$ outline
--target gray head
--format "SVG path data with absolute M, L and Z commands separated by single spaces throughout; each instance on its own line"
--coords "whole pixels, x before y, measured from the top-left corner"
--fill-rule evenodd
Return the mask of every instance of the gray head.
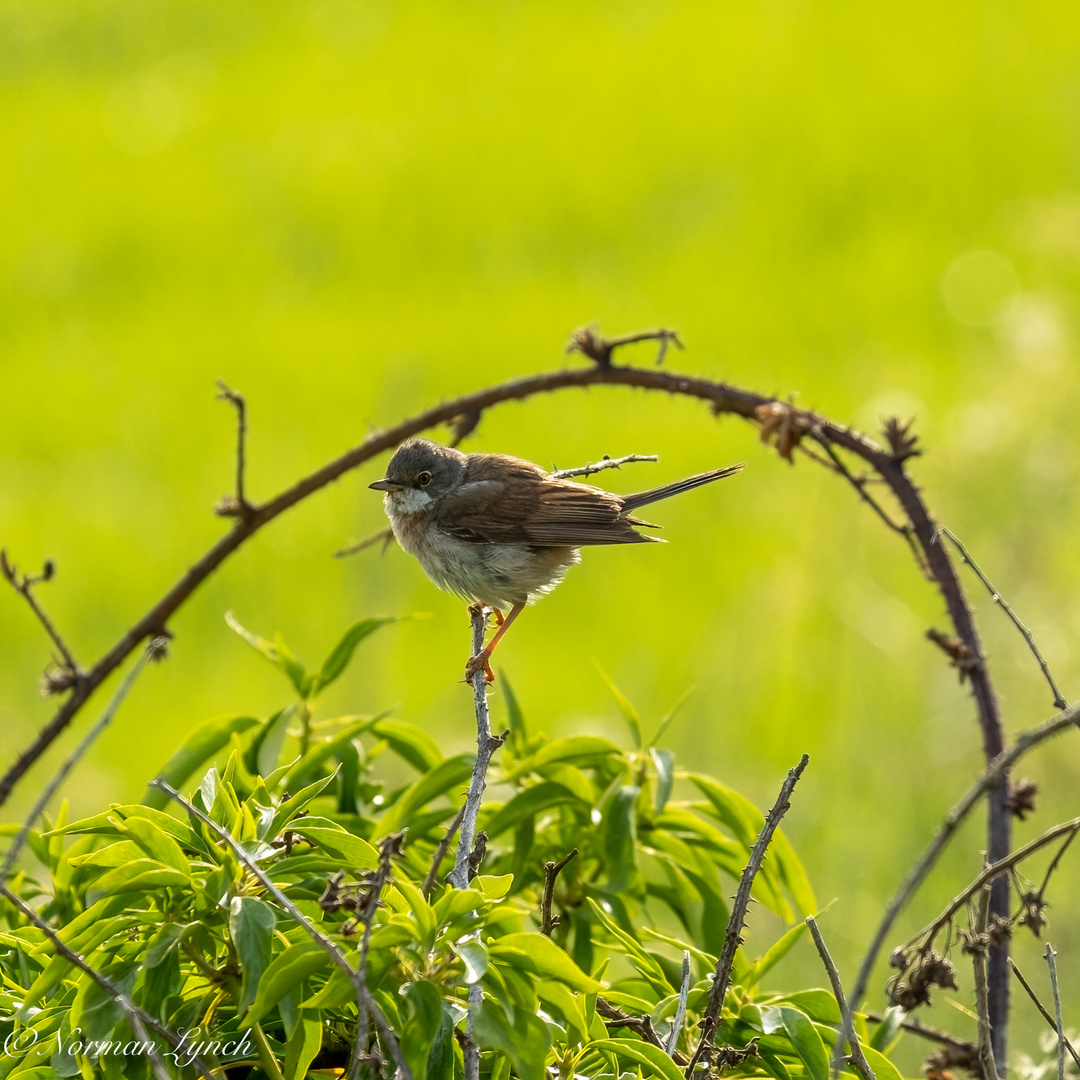
M 388 464 L 385 478 L 370 485 L 372 489 L 387 492 L 387 502 L 400 512 L 415 512 L 424 510 L 434 501 L 461 484 L 465 468 L 465 455 L 458 451 L 421 438 L 413 438 L 400 445 Z

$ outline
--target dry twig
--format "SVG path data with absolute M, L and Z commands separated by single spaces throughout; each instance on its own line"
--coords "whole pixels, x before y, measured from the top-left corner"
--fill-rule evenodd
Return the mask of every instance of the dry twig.
M 215 507 L 215 511 L 220 517 L 237 517 L 246 521 L 254 515 L 254 508 L 247 500 L 245 494 L 245 450 L 247 426 L 246 421 L 246 402 L 243 395 L 230 389 L 223 379 L 217 379 L 218 390 L 217 399 L 227 401 L 235 408 L 237 415 L 237 441 L 235 490 L 233 495 L 222 498 Z
M 1065 1047 L 1076 1065 L 1080 1068 L 1080 1056 L 1070 1040 L 1061 1032 L 1055 1019 L 1047 1010 L 1032 987 L 1020 971 L 1010 956 L 1009 965 L 1012 971 L 1039 1011 L 1056 1035 L 1063 1039 Z
M 742 941 L 741 933 L 745 923 L 753 882 L 763 862 L 770 842 L 780 821 L 790 806 L 790 797 L 810 758 L 804 753 L 799 764 L 790 770 L 776 801 L 766 817 L 762 828 L 750 852 L 748 863 L 741 876 L 726 929 L 723 943 L 717 963 L 705 1012 L 700 1023 L 701 1033 L 698 1045 L 686 1069 L 686 1075 L 689 1079 L 700 1061 L 708 1064 L 714 1051 L 713 1036 L 720 1022 L 721 1011 L 728 987 L 736 952 Z
M 465 812 L 465 805 L 463 804 L 446 830 L 435 850 L 432 861 L 422 886 L 422 892 L 425 898 L 429 898 L 437 881 L 438 870 L 463 819 Z
M 578 849 L 574 848 L 558 862 L 549 861 L 545 863 L 544 870 L 545 880 L 541 903 L 541 922 L 540 933 L 550 937 L 560 921 L 559 916 L 552 914 L 555 884 L 559 874 L 578 854 Z
M 972 954 L 976 1007 L 978 1019 L 978 1059 L 984 1080 L 998 1080 L 992 1043 L 992 1032 L 988 1004 L 989 994 L 987 972 L 987 948 L 984 942 L 986 936 L 990 899 L 989 891 L 984 889 L 979 895 L 976 906 L 977 914 L 972 936 L 976 943 L 971 950 Z
M 1065 1039 L 1060 992 L 1055 959 L 1056 953 L 1048 941 L 1044 954 L 1048 964 L 1055 1008 L 1056 1027 L 1058 1038 L 1058 1065 L 1057 1074 L 1058 1080 L 1065 1080 Z
M 669 1056 L 673 1057 L 685 1018 L 691 975 L 691 959 L 689 951 L 684 950 L 682 961 L 681 981 L 677 1008 L 665 1046 L 665 1050 Z
M 575 468 L 560 470 L 553 470 L 550 474 L 551 478 L 563 480 L 578 477 L 586 477 L 608 469 L 619 469 L 623 464 L 646 462 L 658 462 L 658 455 L 644 455 L 632 454 L 620 458 L 614 459 L 607 456 L 594 463 Z

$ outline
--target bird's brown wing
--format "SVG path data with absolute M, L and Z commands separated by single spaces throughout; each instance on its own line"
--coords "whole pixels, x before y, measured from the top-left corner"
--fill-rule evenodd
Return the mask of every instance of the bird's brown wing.
M 632 525 L 649 523 L 623 515 L 620 497 L 587 485 L 550 479 L 539 468 L 521 460 L 485 454 L 482 460 L 470 461 L 462 487 L 440 500 L 437 521 L 443 530 L 456 538 L 470 543 L 515 544 L 543 547 L 563 547 L 650 542 L 655 538 L 636 533 Z

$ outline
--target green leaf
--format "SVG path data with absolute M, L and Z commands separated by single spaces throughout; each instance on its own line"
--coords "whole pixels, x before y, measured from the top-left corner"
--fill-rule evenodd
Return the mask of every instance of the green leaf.
M 303 696 L 306 671 L 285 644 L 280 634 L 275 634 L 275 641 L 272 643 L 246 630 L 235 618 L 230 611 L 225 616 L 226 624 L 239 635 L 253 648 L 288 677 L 298 695 Z
M 114 893 L 131 892 L 169 887 L 179 887 L 191 885 L 187 874 L 152 859 L 136 859 L 124 866 L 118 867 L 106 873 L 94 881 L 88 892 L 88 896 L 94 899 Z
M 146 951 L 143 957 L 143 966 L 149 969 L 157 967 L 172 951 L 183 940 L 200 927 L 200 923 L 186 923 L 168 922 L 162 924 L 148 941 Z
M 902 1080 L 902 1075 L 896 1066 L 878 1049 L 872 1046 L 863 1045 L 862 1049 L 868 1063 L 879 1080 Z
M 317 1013 L 302 1011 L 300 1015 L 300 1021 L 287 1041 L 284 1066 L 284 1073 L 286 1080 L 302 1080 L 309 1075 L 308 1068 L 321 1049 L 323 1026 L 322 1019 Z
M 598 919 L 607 931 L 615 940 L 641 974 L 664 996 L 676 989 L 668 980 L 663 970 L 654 958 L 648 954 L 634 938 L 619 927 L 592 897 L 587 897 L 594 918 Z
M 489 945 L 490 953 L 496 957 L 507 955 L 507 950 L 512 950 L 527 957 L 532 972 L 545 978 L 558 980 L 574 990 L 584 993 L 598 993 L 602 988 L 601 984 L 588 976 L 576 965 L 569 955 L 550 938 L 542 934 L 521 932 L 508 934 L 493 940 Z
M 287 994 L 312 975 L 332 963 L 326 952 L 314 942 L 301 942 L 275 957 L 266 968 L 258 985 L 256 996 L 243 1021 L 244 1025 L 254 1025 Z
M 675 778 L 675 755 L 673 751 L 659 749 L 651 747 L 650 752 L 657 774 L 657 778 L 654 807 L 657 814 L 662 813 L 672 792 Z
M 444 758 L 437 744 L 427 732 L 413 724 L 393 719 L 376 718 L 372 723 L 370 729 L 372 733 L 385 740 L 393 751 L 416 768 L 420 773 L 425 773 L 439 765 Z
M 782 995 L 781 997 L 768 1000 L 763 1004 L 789 1005 L 804 1013 L 813 1021 L 839 1028 L 841 1021 L 840 1010 L 832 993 L 823 989 L 812 989 Z
M 515 1010 L 514 1024 L 510 1024 L 501 1006 L 486 999 L 474 1015 L 473 1037 L 480 1047 L 500 1050 L 509 1058 L 520 1080 L 546 1080 L 545 1063 L 551 1039 L 546 1025 L 535 1016 L 520 1009 Z
M 342 746 L 350 742 L 357 736 L 367 730 L 378 717 L 363 717 L 354 721 L 331 738 L 315 744 L 298 760 L 289 767 L 280 781 L 282 787 L 286 790 L 299 784 L 305 784 L 314 776 L 322 763 L 335 757 Z
M 756 985 L 761 979 L 766 974 L 790 952 L 806 928 L 806 923 L 799 923 L 783 935 L 753 964 L 748 978 L 745 983 L 748 987 Z
M 117 815 L 113 819 L 119 831 L 129 836 L 147 855 L 165 865 L 173 868 L 186 876 L 190 875 L 189 863 L 176 840 L 148 818 L 132 817 L 126 820 Z
M 521 791 L 496 811 L 493 817 L 485 823 L 484 828 L 491 840 L 515 826 L 523 819 L 535 815 L 560 804 L 573 803 L 583 806 L 574 794 L 561 784 L 548 780 L 530 786 Z
M 462 960 L 466 967 L 466 974 L 465 981 L 468 986 L 480 981 L 488 969 L 488 950 L 478 938 L 470 937 L 456 943 L 451 943 L 451 948 Z
M 657 729 L 649 743 L 650 747 L 656 746 L 685 702 L 692 693 L 694 688 L 690 686 L 678 699 L 669 712 L 663 716 L 658 725 Z
M 270 828 L 267 833 L 267 838 L 271 840 L 276 839 L 294 817 L 308 806 L 332 781 L 336 775 L 335 772 L 303 788 L 292 797 L 280 803 L 276 811 Z
M 298 710 L 294 704 L 280 710 L 267 719 L 256 733 L 243 756 L 245 768 L 254 776 L 266 776 L 275 770 L 289 725 Z
M 414 1077 L 423 1079 L 432 1043 L 437 1034 L 442 1018 L 442 999 L 438 987 L 428 981 L 419 981 L 407 985 L 404 989 L 404 996 L 409 1008 L 409 1016 L 401 1030 L 400 1044 Z
M 377 850 L 366 841 L 348 832 L 339 825 L 329 819 L 315 816 L 308 816 L 293 819 L 288 826 L 290 830 L 316 843 L 318 847 L 345 861 L 350 869 L 369 869 L 378 865 L 379 856 Z
M 255 1000 L 256 992 L 260 979 L 271 960 L 273 933 L 276 922 L 276 914 L 270 906 L 255 897 L 237 896 L 230 901 L 229 928 L 231 938 L 239 959 L 242 975 L 242 987 L 237 1009 L 243 1011 Z
M 346 670 L 356 648 L 363 640 L 380 627 L 396 621 L 394 618 L 369 618 L 356 623 L 348 629 L 334 648 L 324 661 L 307 694 L 308 698 L 314 698 L 339 677 Z
M 630 731 L 633 742 L 634 749 L 641 749 L 643 741 L 640 719 L 637 712 L 631 703 L 621 692 L 600 666 L 596 664 L 597 670 L 617 703 Z
M 869 1041 L 869 1046 L 878 1051 L 884 1053 L 890 1046 L 902 1030 L 902 1024 L 906 1015 L 903 1009 L 898 1006 L 892 1006 L 886 1010 L 882 1023 L 877 1025 Z
M 159 772 L 158 777 L 180 790 L 190 777 L 229 743 L 234 733 L 239 734 L 262 723 L 257 717 L 239 714 L 228 714 L 210 718 L 196 725 L 189 733 L 179 748 Z M 143 805 L 160 810 L 169 804 L 169 797 L 158 788 L 149 788 L 143 800 Z
M 685 1080 L 682 1072 L 672 1059 L 661 1049 L 645 1042 L 614 1039 L 597 1039 L 588 1044 L 589 1049 L 615 1054 L 618 1057 L 646 1067 L 652 1075 L 661 1077 L 665 1080 Z
M 506 703 L 507 717 L 510 730 L 510 737 L 511 747 L 515 756 L 519 757 L 524 753 L 528 738 L 526 722 L 517 698 L 512 689 L 511 685 L 504 672 L 499 671 L 499 680 L 502 687 Z
M 387 811 L 376 825 L 375 836 L 380 837 L 396 832 L 406 825 L 413 814 L 432 800 L 463 783 L 472 774 L 473 756 L 468 754 L 459 754 L 444 761 L 408 788 L 394 805 Z
M 761 1009 L 765 1034 L 781 1030 L 786 1034 L 797 1054 L 805 1066 L 810 1080 L 828 1080 L 829 1070 L 829 1056 L 821 1037 L 810 1018 L 804 1013 L 795 1008 L 781 1006 Z
M 456 1042 L 454 1037 L 455 1017 L 448 1004 L 443 1002 L 439 1025 L 432 1041 L 426 1068 L 426 1080 L 454 1080 L 454 1071 Z
M 610 888 L 616 892 L 623 892 L 637 876 L 637 848 L 636 813 L 635 804 L 641 790 L 636 786 L 627 785 L 619 788 L 612 796 L 603 814 L 602 827 L 602 846 Z
M 608 740 L 598 736 L 586 735 L 579 735 L 551 741 L 538 751 L 519 763 L 502 778 L 501 782 L 506 782 L 554 763 L 596 756 L 622 753 L 619 747 Z

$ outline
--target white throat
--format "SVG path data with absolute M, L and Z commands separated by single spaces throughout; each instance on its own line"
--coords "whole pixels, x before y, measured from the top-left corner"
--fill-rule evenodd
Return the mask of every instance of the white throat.
M 397 514 L 416 514 L 425 512 L 431 507 L 434 501 L 428 493 L 416 488 L 407 488 L 399 491 L 388 492 L 386 496 L 387 508 Z

